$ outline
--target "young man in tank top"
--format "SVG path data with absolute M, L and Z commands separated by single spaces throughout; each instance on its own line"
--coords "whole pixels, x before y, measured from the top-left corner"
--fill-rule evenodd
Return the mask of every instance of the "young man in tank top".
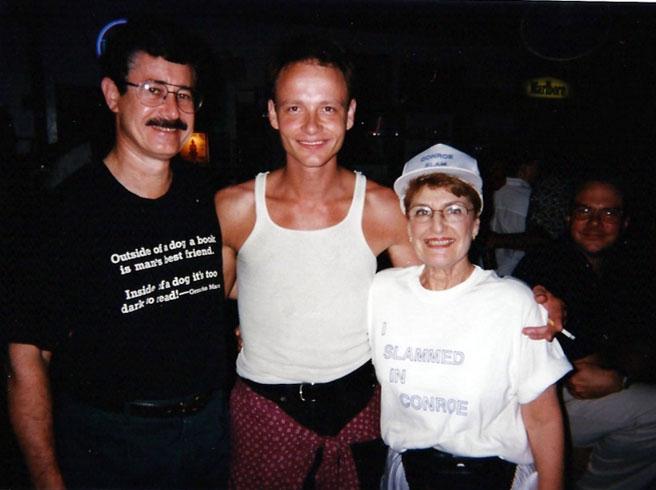
M 233 452 L 231 482 L 234 488 L 377 488 L 386 452 L 379 435 L 379 398 L 370 360 L 366 329 L 367 293 L 376 268 L 376 257 L 386 250 L 394 266 L 407 266 L 418 262 L 407 238 L 406 221 L 394 192 L 338 165 L 337 158 L 347 130 L 354 125 L 356 102 L 351 93 L 352 66 L 340 48 L 323 40 L 295 39 L 282 49 L 272 69 L 273 94 L 268 103 L 269 122 L 278 131 L 287 157 L 284 166 L 254 180 L 222 190 L 214 198 L 223 233 L 223 259 L 226 291 L 239 292 L 239 313 L 243 347 L 237 359 L 238 378 L 231 397 Z M 532 329 L 531 336 L 551 335 L 545 327 Z M 553 299 L 552 305 L 560 316 L 559 302 Z

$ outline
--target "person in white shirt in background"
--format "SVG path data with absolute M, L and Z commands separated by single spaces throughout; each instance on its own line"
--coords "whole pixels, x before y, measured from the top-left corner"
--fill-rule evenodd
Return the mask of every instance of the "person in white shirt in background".
M 513 238 L 520 238 L 525 231 L 531 191 L 531 186 L 537 180 L 540 164 L 539 160 L 528 156 L 516 157 L 509 155 L 506 181 L 505 185 L 495 192 L 493 198 L 494 211 L 490 224 L 490 228 L 492 232 L 488 238 L 488 247 L 495 248 L 496 271 L 499 276 L 510 275 L 525 253 L 521 242 Z

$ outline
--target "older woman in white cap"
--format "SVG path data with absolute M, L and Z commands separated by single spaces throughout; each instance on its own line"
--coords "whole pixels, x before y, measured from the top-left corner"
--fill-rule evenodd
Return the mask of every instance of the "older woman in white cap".
M 478 231 L 482 200 L 482 183 L 475 159 L 447 145 L 437 144 L 408 161 L 394 187 L 408 220 L 408 237 L 423 265 L 386 270 L 376 274 L 370 294 L 369 325 L 374 364 L 382 390 L 381 437 L 390 448 L 383 487 L 390 489 L 458 489 L 561 488 L 563 467 L 563 423 L 554 385 L 571 367 L 557 342 L 533 341 L 522 335 L 521 326 L 546 323 L 546 311 L 536 303 L 530 289 L 516 280 L 501 278 L 472 264 L 467 257 L 470 246 Z

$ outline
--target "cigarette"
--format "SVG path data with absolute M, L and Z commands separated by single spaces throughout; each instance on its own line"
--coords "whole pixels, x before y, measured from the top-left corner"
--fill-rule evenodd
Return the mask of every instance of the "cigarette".
M 576 336 L 564 328 L 561 328 L 563 329 L 559 332 L 561 333 L 568 338 L 572 340 L 576 340 Z M 548 319 L 548 324 L 554 327 L 555 323 L 552 319 Z

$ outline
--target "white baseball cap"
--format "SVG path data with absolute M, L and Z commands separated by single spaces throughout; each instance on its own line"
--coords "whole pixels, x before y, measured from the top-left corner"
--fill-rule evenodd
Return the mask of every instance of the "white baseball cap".
M 482 181 L 476 159 L 456 149 L 444 144 L 439 143 L 418 154 L 405 163 L 402 174 L 395 182 L 393 187 L 400 200 L 402 210 L 405 211 L 403 202 L 409 185 L 411 181 L 421 176 L 434 173 L 442 173 L 454 176 L 471 185 L 476 190 L 483 203 L 482 190 Z

